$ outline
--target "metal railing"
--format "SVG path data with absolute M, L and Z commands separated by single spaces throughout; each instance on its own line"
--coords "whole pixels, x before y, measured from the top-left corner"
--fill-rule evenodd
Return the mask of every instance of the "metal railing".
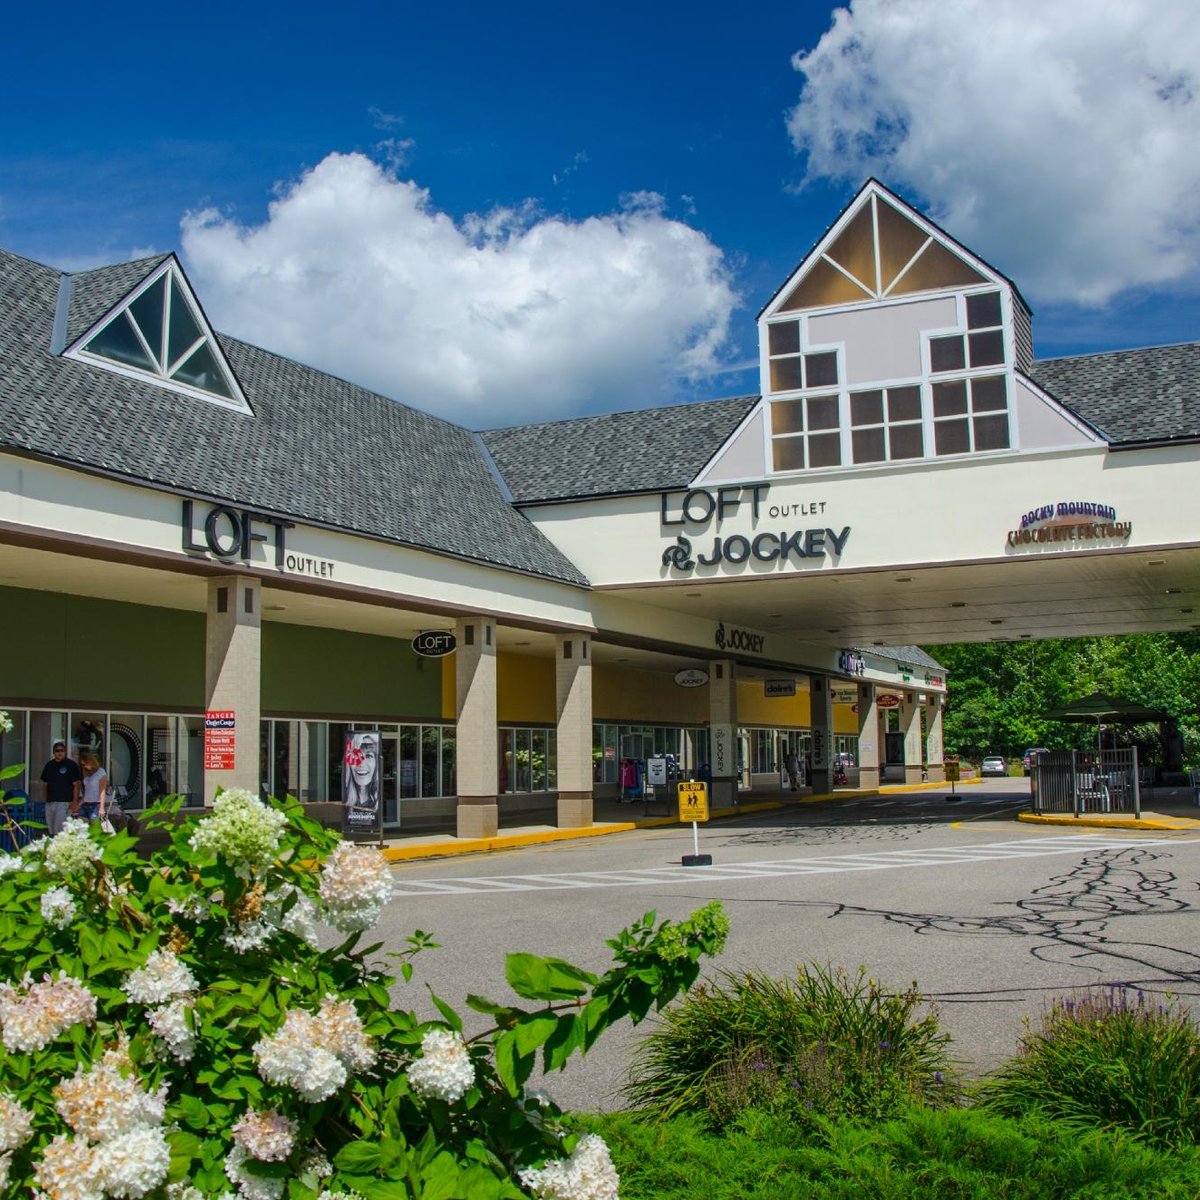
M 1048 751 L 1037 755 L 1031 771 L 1033 810 L 1038 813 L 1070 813 L 1078 817 L 1087 813 L 1132 814 L 1136 819 L 1141 817 L 1141 790 L 1136 747 L 1099 751 Z

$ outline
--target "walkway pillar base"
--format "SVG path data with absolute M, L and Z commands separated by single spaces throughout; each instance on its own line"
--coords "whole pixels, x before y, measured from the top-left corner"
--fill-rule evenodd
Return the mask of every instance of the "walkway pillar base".
M 495 837 L 498 832 L 498 803 L 495 797 L 460 798 L 456 811 L 456 833 L 459 838 L 480 838 Z
M 593 825 L 593 797 L 591 792 L 569 792 L 559 791 L 557 799 L 557 827 L 562 828 L 581 828 Z
M 879 768 L 877 767 L 865 768 L 860 767 L 859 772 L 859 788 L 865 790 L 875 790 L 879 788 L 881 779 L 881 774 Z
M 928 781 L 932 783 L 945 783 L 945 772 L 944 767 L 941 763 L 935 764 L 931 763 L 928 768 Z
M 905 765 L 905 784 L 920 784 L 923 780 L 923 771 L 921 766 Z

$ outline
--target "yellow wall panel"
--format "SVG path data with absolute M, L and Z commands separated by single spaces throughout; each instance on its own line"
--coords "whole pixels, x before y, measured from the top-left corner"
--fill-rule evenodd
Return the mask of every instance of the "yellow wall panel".
M 531 723 L 553 728 L 556 723 L 556 702 L 555 663 L 552 658 L 541 658 L 505 653 L 497 653 L 497 693 L 498 719 L 500 723 Z

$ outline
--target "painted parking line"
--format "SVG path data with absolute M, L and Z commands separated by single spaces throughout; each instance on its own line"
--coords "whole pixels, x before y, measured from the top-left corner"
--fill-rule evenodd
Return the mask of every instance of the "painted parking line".
M 645 887 L 752 879 L 844 874 L 893 869 L 938 868 L 950 863 L 993 862 L 1165 845 L 1161 839 L 1075 833 L 1053 837 L 1009 841 L 957 848 L 911 849 L 805 858 L 774 859 L 700 867 L 665 867 L 612 871 L 584 871 L 431 879 L 408 879 L 399 871 L 393 873 L 393 896 L 400 897 L 443 895 L 484 895 L 497 892 L 571 890 L 602 888 Z M 1200 842 L 1200 837 L 1172 840 L 1171 846 Z

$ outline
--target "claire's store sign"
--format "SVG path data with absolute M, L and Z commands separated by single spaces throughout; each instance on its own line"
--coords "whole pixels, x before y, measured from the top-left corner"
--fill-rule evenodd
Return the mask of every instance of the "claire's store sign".
M 662 566 L 685 574 L 701 567 L 737 566 L 748 562 L 798 564 L 842 555 L 851 530 L 848 525 L 839 530 L 828 527 L 789 528 L 797 517 L 824 517 L 826 500 L 769 504 L 769 483 L 706 488 L 660 493 L 660 525 L 665 532 L 681 527 L 673 544 L 662 550 Z M 726 532 L 725 522 L 749 522 L 749 531 Z M 774 528 L 760 529 L 767 522 L 778 522 Z
M 838 659 L 838 666 L 840 670 L 847 674 L 858 676 L 865 676 L 866 668 L 865 659 L 853 651 L 848 649 L 840 652 Z
M 264 555 L 281 572 L 333 579 L 335 564 L 331 561 L 308 556 L 289 550 L 286 544 L 286 531 L 296 527 L 293 522 L 249 509 L 225 505 L 199 505 L 189 499 L 182 502 L 182 550 L 191 555 L 213 558 L 226 563 L 239 562 L 251 566 L 258 544 L 264 547 Z
M 1101 542 L 1126 542 L 1131 536 L 1133 523 L 1118 521 L 1115 507 L 1089 501 L 1060 501 L 1034 507 L 1022 515 L 1018 528 L 1008 531 L 1007 545 L 1019 549 L 1053 546 L 1068 548 L 1073 545 Z

